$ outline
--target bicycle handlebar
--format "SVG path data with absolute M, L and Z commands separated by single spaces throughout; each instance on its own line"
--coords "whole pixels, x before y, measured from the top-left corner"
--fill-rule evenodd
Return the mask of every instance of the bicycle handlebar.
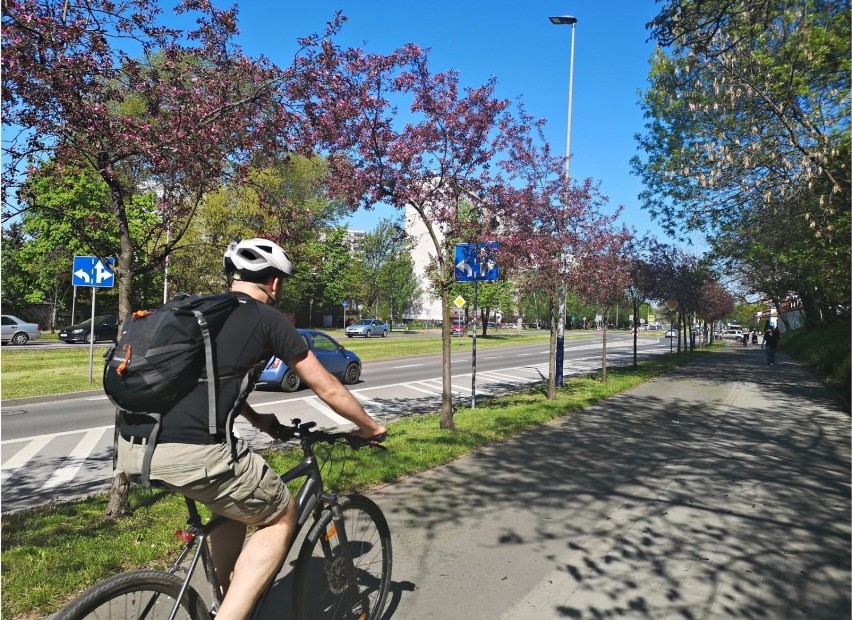
M 334 433 L 321 430 L 313 430 L 317 422 L 307 422 L 303 423 L 298 419 L 293 419 L 291 425 L 287 426 L 279 422 L 270 432 L 273 437 L 282 441 L 287 441 L 296 438 L 311 445 L 322 442 L 332 443 L 345 440 L 355 450 L 365 447 L 371 447 L 386 450 L 385 446 L 380 445 L 386 438 L 386 433 L 367 438 L 358 437 L 348 432 L 340 432 Z

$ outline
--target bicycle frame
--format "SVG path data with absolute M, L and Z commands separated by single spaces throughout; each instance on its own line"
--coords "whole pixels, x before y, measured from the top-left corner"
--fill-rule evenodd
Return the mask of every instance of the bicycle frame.
M 326 493 L 319 465 L 313 451 L 312 443 L 303 437 L 300 442 L 304 456 L 298 464 L 281 475 L 281 479 L 284 484 L 305 477 L 305 481 L 299 489 L 295 497 L 297 508 L 297 520 L 293 534 L 276 573 L 280 572 L 284 562 L 289 555 L 296 539 L 311 515 L 316 514 L 317 504 L 331 507 L 334 524 L 342 540 L 347 541 L 341 512 L 338 506 L 336 493 Z M 168 572 L 173 575 L 178 572 L 194 546 L 195 552 L 186 569 L 186 575 L 172 611 L 169 620 L 173 619 L 179 608 L 179 603 L 190 584 L 191 579 L 200 561 L 204 569 L 206 578 L 213 591 L 215 601 L 212 609 L 217 609 L 222 600 L 220 585 L 216 576 L 209 544 L 209 537 L 212 532 L 229 520 L 222 516 L 216 516 L 207 523 L 203 525 L 195 500 L 184 496 L 189 514 L 187 530 L 178 530 L 175 535 L 186 544 Z M 274 579 L 258 599 L 250 617 L 254 617 L 262 606 L 274 582 Z M 349 551 L 348 545 L 344 545 L 349 567 L 351 568 L 353 559 Z M 348 575 L 354 580 L 355 574 Z

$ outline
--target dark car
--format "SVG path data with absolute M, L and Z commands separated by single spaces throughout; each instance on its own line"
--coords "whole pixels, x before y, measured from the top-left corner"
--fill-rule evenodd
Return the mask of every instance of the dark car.
M 118 333 L 118 319 L 117 315 L 104 315 L 94 317 L 94 334 L 95 342 L 101 340 L 107 340 L 116 341 Z M 92 332 L 91 325 L 92 321 L 90 319 L 85 321 L 62 329 L 59 333 L 59 340 L 69 343 L 82 342 L 88 343 L 92 342 L 91 336 Z
M 357 382 L 360 377 L 362 366 L 360 358 L 353 352 L 345 348 L 330 336 L 320 331 L 307 329 L 297 329 L 299 333 L 322 365 L 332 374 L 336 375 L 344 384 L 352 384 Z M 257 387 L 269 387 L 288 392 L 297 391 L 301 386 L 301 380 L 283 361 L 274 356 L 268 363 L 259 378 Z

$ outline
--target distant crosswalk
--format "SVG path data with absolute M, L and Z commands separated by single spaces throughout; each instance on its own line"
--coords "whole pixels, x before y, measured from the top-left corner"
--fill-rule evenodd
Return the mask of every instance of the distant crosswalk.
M 109 487 L 112 465 L 113 425 L 0 441 L 2 500 L 2 512 L 10 512 L 58 499 L 64 500 L 104 490 Z M 443 386 L 441 376 L 389 385 L 373 386 L 366 385 L 350 390 L 372 416 L 384 422 L 403 417 L 434 411 L 440 408 Z M 451 391 L 462 407 L 474 396 L 477 400 L 512 392 L 547 379 L 549 367 L 546 362 L 501 369 L 476 371 L 474 384 L 471 373 L 453 375 Z M 309 393 L 301 397 L 251 403 L 257 410 L 275 412 L 285 421 L 281 411 L 286 411 L 286 417 L 317 421 L 318 425 L 325 427 L 345 426 L 349 423 L 335 413 L 316 396 Z M 566 376 L 587 374 L 600 369 L 600 354 L 592 354 L 583 358 L 566 361 Z M 271 445 L 272 439 L 239 420 L 235 427 L 237 433 L 257 449 Z M 611 365 L 626 364 L 632 361 L 632 352 L 613 350 L 608 356 Z

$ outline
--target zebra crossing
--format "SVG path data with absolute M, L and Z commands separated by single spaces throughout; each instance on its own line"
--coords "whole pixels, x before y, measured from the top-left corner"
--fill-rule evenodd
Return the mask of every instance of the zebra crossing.
M 114 427 L 110 425 L 78 430 L 0 441 L 0 489 L 0 511 L 7 513 L 53 501 L 80 497 L 108 489 L 112 468 Z M 372 416 L 385 423 L 399 418 L 436 411 L 440 408 L 443 386 L 441 376 L 389 385 L 358 387 L 350 390 Z M 496 370 L 476 371 L 474 386 L 471 372 L 453 375 L 451 391 L 453 398 L 461 406 L 468 406 L 474 395 L 478 404 L 484 399 L 509 393 L 548 379 L 549 365 L 545 362 Z M 257 411 L 277 413 L 284 423 L 296 417 L 304 421 L 312 420 L 324 427 L 346 427 L 349 423 L 335 413 L 313 394 L 300 397 L 251 403 Z M 595 354 L 566 362 L 565 376 L 589 374 L 600 369 L 600 354 Z M 239 419 L 234 430 L 256 450 L 272 445 L 273 440 Z M 612 351 L 609 356 L 609 363 L 614 365 L 631 363 L 633 354 L 626 351 Z M 658 351 L 644 351 L 643 357 Z

